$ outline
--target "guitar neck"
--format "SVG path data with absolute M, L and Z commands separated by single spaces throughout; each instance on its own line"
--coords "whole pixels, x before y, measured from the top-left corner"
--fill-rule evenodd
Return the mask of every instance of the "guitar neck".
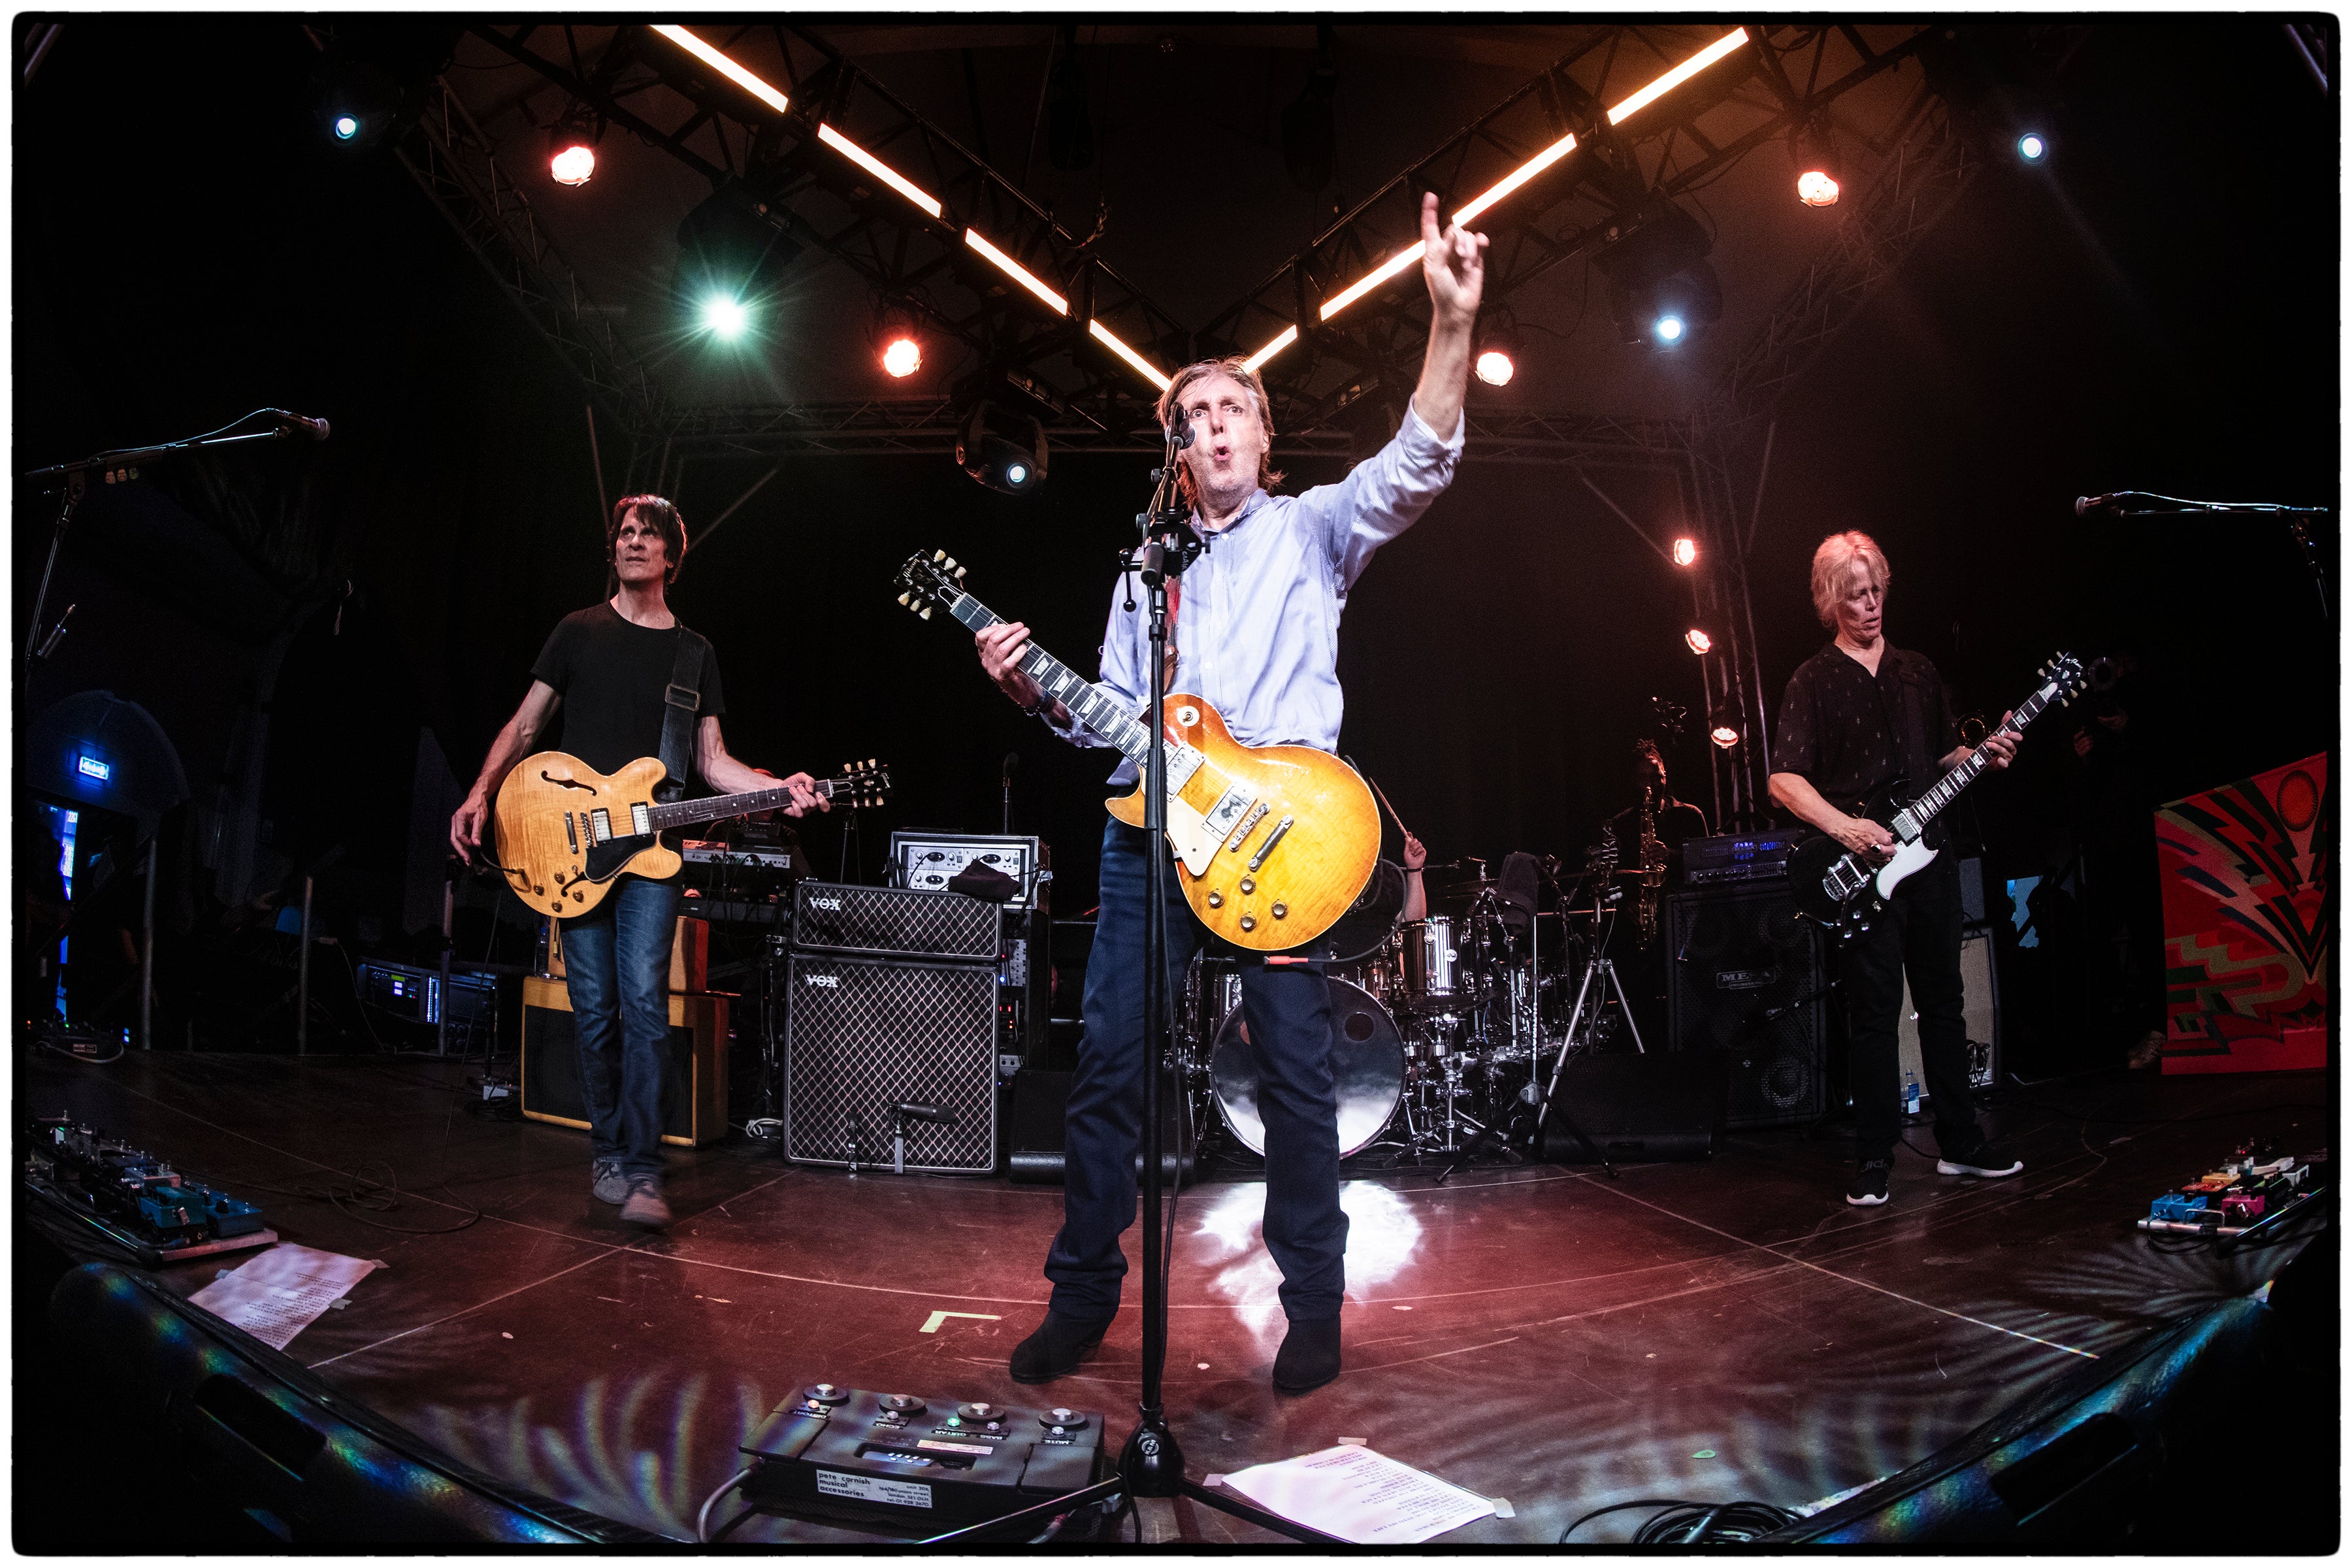
M 1150 732 L 1145 725 L 1031 640 L 1015 661 L 1016 668 L 1034 680 L 1048 699 L 1061 702 L 1078 722 L 1141 765 L 1149 750 Z M 1001 624 L 1002 618 L 967 592 L 950 609 L 956 621 L 975 632 Z
M 783 807 L 793 804 L 790 789 L 780 787 L 719 796 L 698 798 L 654 806 L 647 815 L 650 825 L 656 831 Z M 828 800 L 851 792 L 850 780 L 830 778 L 814 782 L 815 793 Z
M 1929 823 L 1991 765 L 1991 753 L 1988 745 L 1979 745 L 1964 760 L 1947 773 L 1936 784 L 1909 805 L 1901 815 L 1910 818 L 1915 837 L 1925 830 Z M 2021 733 L 2034 721 L 2050 700 L 2051 688 L 2039 689 L 2014 710 L 2005 730 Z

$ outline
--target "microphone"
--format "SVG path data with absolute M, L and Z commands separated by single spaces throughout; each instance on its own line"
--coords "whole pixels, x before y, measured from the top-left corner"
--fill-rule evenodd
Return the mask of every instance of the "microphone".
M 1010 751 L 1003 759 L 1003 777 L 1008 781 L 1017 770 L 1020 761 L 1019 752 Z
M 1187 418 L 1181 417 L 1168 428 L 1169 440 L 1171 447 L 1176 450 L 1187 449 L 1193 444 L 1195 434 Z
M 329 420 L 324 417 L 310 418 L 279 409 L 271 409 L 270 413 L 277 418 L 284 431 L 289 434 L 299 433 L 312 440 L 324 441 L 329 438 L 331 427 Z

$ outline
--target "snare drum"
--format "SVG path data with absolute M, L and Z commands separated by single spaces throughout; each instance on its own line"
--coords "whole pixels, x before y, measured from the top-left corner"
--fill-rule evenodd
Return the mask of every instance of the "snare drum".
M 1390 1123 L 1403 1091 L 1404 1053 L 1398 1029 L 1385 1008 L 1360 986 L 1337 978 L 1329 980 L 1332 1029 L 1331 1061 L 1337 1096 L 1339 1152 L 1344 1159 L 1372 1142 Z M 1218 1029 L 1211 1061 L 1219 1113 L 1237 1140 L 1254 1152 L 1264 1154 L 1266 1136 L 1259 1111 L 1255 1058 L 1239 998 Z
M 1404 1005 L 1414 1008 L 1449 1005 L 1457 994 L 1458 954 L 1455 944 L 1454 921 L 1451 916 L 1435 916 L 1401 926 L 1398 935 L 1402 949 L 1402 972 Z

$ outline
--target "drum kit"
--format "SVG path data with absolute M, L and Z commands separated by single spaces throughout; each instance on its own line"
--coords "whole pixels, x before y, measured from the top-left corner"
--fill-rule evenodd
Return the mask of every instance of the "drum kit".
M 1326 937 L 1341 1157 L 1389 1153 L 1399 1165 L 1488 1145 L 1517 1106 L 1535 1104 L 1562 1047 L 1588 1048 L 1603 1031 L 1601 1008 L 1580 1006 L 1596 943 L 1592 908 L 1579 915 L 1568 895 L 1559 899 L 1561 914 L 1537 913 L 1535 861 L 1530 857 L 1524 879 L 1489 879 L 1485 861 L 1469 859 L 1427 868 L 1432 885 L 1425 919 L 1402 921 L 1402 877 L 1385 861 L 1360 902 Z M 1238 969 L 1232 959 L 1196 957 L 1181 1005 L 1176 1064 L 1181 1088 L 1198 1102 L 1194 1126 L 1210 1127 L 1212 1112 L 1234 1144 L 1262 1156 L 1265 1143 Z

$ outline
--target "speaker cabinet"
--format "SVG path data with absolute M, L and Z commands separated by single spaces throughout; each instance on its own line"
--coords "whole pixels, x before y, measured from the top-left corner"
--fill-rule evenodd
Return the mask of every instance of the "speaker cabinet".
M 1820 1117 L 1824 1108 L 1824 988 L 1821 932 L 1800 916 L 1784 885 L 1748 890 L 1719 889 L 1675 895 L 1669 901 L 1669 1037 L 1676 1050 L 1720 1052 L 1725 1083 L 1725 1126 L 1735 1129 L 1798 1123 Z
M 1960 959 L 1971 1085 L 1979 1091 L 1994 1088 L 2000 1079 L 1999 995 L 1994 966 L 1994 945 L 1990 930 L 1966 930 L 1962 939 Z M 1899 1070 L 1910 1073 L 1918 1087 L 1923 1106 L 1931 1099 L 1922 1064 L 1918 1027 L 1906 973 L 1898 1021 Z
M 717 994 L 673 994 L 668 999 L 670 1027 L 665 1053 L 661 1142 L 692 1148 L 719 1142 L 728 1134 L 728 997 Z M 522 1113 L 529 1120 L 584 1130 L 589 1127 L 582 1089 L 574 1020 L 564 982 L 528 977 L 523 981 Z
M 868 957 L 798 952 L 790 960 L 784 1104 L 784 1154 L 795 1163 L 827 1165 L 887 1165 L 892 1163 L 896 1104 L 934 1106 L 954 1118 L 950 1124 L 905 1120 L 907 1169 L 940 1173 L 986 1173 L 997 1169 L 997 973 L 993 965 L 904 963 Z
M 1544 1126 L 1542 1159 L 1558 1163 L 1592 1163 L 1594 1153 L 1566 1127 L 1561 1117 L 1571 1118 L 1599 1152 L 1613 1163 L 1632 1163 L 1709 1159 L 1726 1105 L 1721 1059 L 1715 1052 L 1654 1052 L 1645 1053 L 1589 1053 L 1571 1058 L 1564 1067 Z

